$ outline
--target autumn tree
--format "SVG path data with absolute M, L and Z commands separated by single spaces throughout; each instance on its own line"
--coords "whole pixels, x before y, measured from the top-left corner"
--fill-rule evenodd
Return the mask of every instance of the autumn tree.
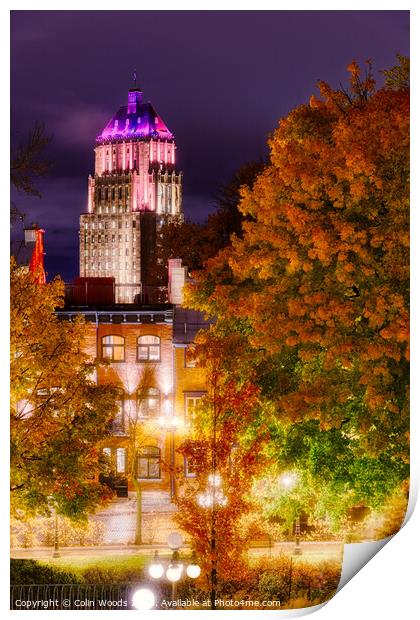
M 94 481 L 99 469 L 97 443 L 109 434 L 110 424 L 116 412 L 117 387 L 96 385 L 94 378 L 96 363 L 90 361 L 84 352 L 84 328 L 82 320 L 60 321 L 54 310 L 63 305 L 63 282 L 57 278 L 50 284 L 39 285 L 32 274 L 23 268 L 19 268 L 12 259 L 11 266 L 11 333 L 10 356 L 11 390 L 11 503 L 16 514 L 48 514 L 52 506 L 58 513 L 74 518 L 85 515 L 107 495 L 106 489 Z
M 399 87 L 397 81 L 376 90 L 369 63 L 364 76 L 355 61 L 349 67 L 349 88 L 335 90 L 323 81 L 319 83 L 320 94 L 282 119 L 270 140 L 270 162 L 250 189 L 243 188 L 239 209 L 250 221 L 244 221 L 242 238 L 233 236 L 232 244 L 208 261 L 206 270 L 195 274 L 197 284 L 187 293 L 187 305 L 219 317 L 219 322 L 235 318 L 248 324 L 250 345 L 266 354 L 257 375 L 264 396 L 275 404 L 281 429 L 288 425 L 305 437 L 307 422 L 314 424 L 311 456 L 320 481 L 327 473 L 319 466 L 330 439 L 335 446 L 341 436 L 343 453 L 333 451 L 331 463 L 339 469 L 341 454 L 355 463 L 375 471 L 379 481 L 381 468 L 391 476 L 383 488 L 382 498 L 407 476 L 408 450 L 408 297 L 409 93 L 405 83 Z M 343 483 L 357 491 L 355 472 L 344 470 Z M 306 458 L 301 451 L 295 458 Z
M 243 433 L 258 409 L 258 389 L 242 372 L 247 354 L 243 339 L 234 334 L 221 334 L 219 330 L 211 328 L 208 333 L 203 333 L 198 337 L 195 353 L 200 364 L 205 366 L 207 394 L 196 408 L 188 437 L 179 448 L 195 475 L 193 479 L 180 479 L 180 492 L 176 500 L 178 509 L 175 518 L 180 527 L 187 533 L 201 565 L 205 588 L 210 592 L 211 608 L 215 609 L 215 602 L 220 578 L 228 579 L 240 570 L 246 545 L 246 541 L 239 528 L 240 519 L 252 508 L 252 502 L 249 493 L 252 483 L 252 475 L 260 469 L 263 458 L 256 435 L 250 440 Z

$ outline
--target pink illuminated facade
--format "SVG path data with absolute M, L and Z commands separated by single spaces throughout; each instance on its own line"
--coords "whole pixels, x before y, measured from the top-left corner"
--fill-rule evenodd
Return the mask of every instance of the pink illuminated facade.
M 156 256 L 156 238 L 161 227 L 169 221 L 182 219 L 182 174 L 175 169 L 176 147 L 174 137 L 149 101 L 144 103 L 141 88 L 131 88 L 128 93 L 127 105 L 121 106 L 95 141 L 95 175 L 88 178 L 88 196 L 87 213 L 80 215 L 80 277 L 115 277 L 117 303 L 131 303 L 148 283 L 148 272 Z

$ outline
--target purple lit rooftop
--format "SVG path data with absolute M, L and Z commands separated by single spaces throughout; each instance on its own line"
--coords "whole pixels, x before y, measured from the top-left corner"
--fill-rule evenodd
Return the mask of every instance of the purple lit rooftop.
M 128 96 L 128 101 L 127 105 L 121 106 L 108 123 L 102 132 L 98 135 L 96 140 L 98 143 L 137 139 L 153 139 L 172 140 L 174 137 L 163 121 L 158 115 L 150 102 L 143 103 L 142 98 L 142 91 L 139 89 L 130 89 Z

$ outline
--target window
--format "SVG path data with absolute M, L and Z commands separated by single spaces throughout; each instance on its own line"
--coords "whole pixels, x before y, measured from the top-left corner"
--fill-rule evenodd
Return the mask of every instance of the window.
M 193 421 L 195 417 L 195 410 L 197 406 L 205 394 L 205 392 L 189 392 L 184 394 L 184 417 L 186 425 L 190 425 Z
M 126 471 L 126 449 L 124 448 L 117 448 L 116 451 L 116 469 L 117 473 L 125 473 Z
M 137 475 L 138 479 L 160 479 L 160 450 L 158 447 L 150 446 L 145 446 L 139 450 L 137 462 Z
M 112 432 L 115 434 L 120 434 L 124 432 L 125 425 L 124 404 L 124 400 L 120 400 L 115 402 L 117 402 L 118 410 L 112 423 Z
M 192 478 L 196 477 L 196 474 L 194 466 L 192 463 L 190 458 L 186 457 L 184 457 L 184 474 L 186 478 Z
M 160 360 L 161 351 L 160 338 L 156 336 L 149 335 L 146 335 L 138 337 L 137 342 L 137 361 L 142 362 L 159 362 Z
M 194 368 L 198 366 L 198 362 L 195 356 L 195 349 L 194 345 L 190 345 L 185 348 L 184 353 L 185 356 L 184 363 L 185 368 Z
M 149 418 L 158 417 L 160 413 L 160 392 L 158 388 L 148 388 L 145 394 L 140 395 L 138 399 L 138 409 L 140 417 L 145 418 Z
M 103 448 L 104 466 L 105 471 L 106 475 L 111 476 L 115 475 L 115 473 L 120 474 L 126 473 L 126 465 L 127 461 L 126 456 L 126 448 L 118 448 L 114 449 L 107 447 Z
M 125 340 L 122 336 L 111 335 L 102 337 L 102 359 L 108 359 L 114 361 L 124 361 L 125 357 Z
M 104 448 L 103 447 L 104 467 L 106 472 L 110 474 L 111 468 L 111 448 L 108 447 Z

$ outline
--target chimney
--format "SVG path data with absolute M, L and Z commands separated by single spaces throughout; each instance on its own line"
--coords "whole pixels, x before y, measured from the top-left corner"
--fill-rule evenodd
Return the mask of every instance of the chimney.
M 182 305 L 183 301 L 183 290 L 187 277 L 187 267 L 182 265 L 182 259 L 178 258 L 168 259 L 168 298 L 170 303 L 176 305 Z

